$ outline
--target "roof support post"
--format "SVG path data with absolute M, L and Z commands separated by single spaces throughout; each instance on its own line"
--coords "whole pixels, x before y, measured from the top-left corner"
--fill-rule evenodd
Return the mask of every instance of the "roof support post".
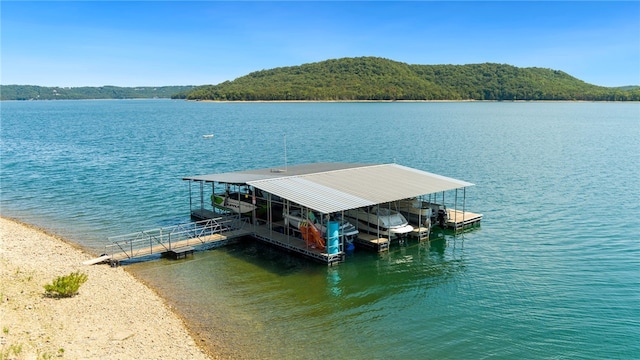
M 391 243 L 391 236 L 390 227 L 387 227 L 387 239 L 389 243 L 390 245 Z M 389 219 L 391 218 L 390 213 L 391 215 L 391 204 L 389 201 L 388 205 L 388 209 Z M 390 223 L 389 224 L 386 225 L 390 225 Z M 390 222 L 390 220 L 388 221 Z
M 204 208 L 204 201 L 203 186 L 203 182 L 201 181 L 198 183 L 200 184 L 199 189 L 200 187 L 200 209 L 203 210 Z
M 257 201 L 255 192 L 255 188 L 251 187 L 250 185 L 248 189 L 251 196 L 250 200 L 253 207 L 251 216 L 252 216 L 251 220 L 252 226 L 252 230 L 255 234 L 255 228 L 257 220 L 257 215 L 256 217 L 257 209 Z
M 422 225 L 422 212 L 423 196 L 421 195 L 417 197 L 417 202 L 420 207 L 419 206 L 418 215 L 418 234 L 420 234 L 420 228 Z
M 458 214 L 457 209 L 458 190 L 458 188 L 456 188 L 455 191 L 454 210 L 455 210 L 454 217 L 454 233 L 457 233 L 458 228 L 457 215 Z
M 190 214 L 192 214 L 192 194 L 191 185 L 191 181 L 188 181 L 189 200 L 189 206 Z
M 273 227 L 272 222 L 272 202 L 271 193 L 266 192 L 267 198 L 267 212 L 266 214 L 268 226 L 269 230 L 272 230 Z
M 290 212 L 290 201 L 286 199 L 284 199 L 283 210 L 283 214 L 289 214 Z M 290 243 L 290 240 L 289 235 L 290 237 L 289 225 L 286 223 L 285 222 L 284 230 L 286 234 L 287 242 L 288 243 Z
M 465 217 L 466 200 L 466 188 L 467 187 L 463 188 L 463 215 L 462 213 L 463 219 L 463 230 L 465 224 L 464 224 L 466 216 Z
M 217 214 L 218 211 L 216 206 L 214 205 L 215 203 L 215 198 L 216 192 L 215 194 L 216 187 L 216 181 L 213 181 L 212 184 L 212 189 L 211 202 L 212 210 L 214 214 Z M 217 185 L 218 187 L 219 185 L 219 184 Z

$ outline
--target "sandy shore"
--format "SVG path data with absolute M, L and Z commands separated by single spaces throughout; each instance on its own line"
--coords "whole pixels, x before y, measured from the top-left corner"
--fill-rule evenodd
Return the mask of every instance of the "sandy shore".
M 216 357 L 204 352 L 189 334 L 181 319 L 171 310 L 155 292 L 137 280 L 122 268 L 112 268 L 106 265 L 81 265 L 91 256 L 62 240 L 35 229 L 0 217 L 0 359 L 44 359 L 48 358 L 87 359 L 207 359 Z M 50 283 L 59 276 L 67 275 L 78 270 L 88 275 L 88 280 L 80 287 L 79 294 L 71 298 L 56 299 L 44 296 L 44 285 Z

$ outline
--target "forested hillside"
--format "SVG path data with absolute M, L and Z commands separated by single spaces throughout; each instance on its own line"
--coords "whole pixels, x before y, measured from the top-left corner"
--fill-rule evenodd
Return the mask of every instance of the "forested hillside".
M 466 65 L 413 65 L 375 57 L 338 59 L 259 71 L 216 85 L 201 86 L 174 96 L 191 100 L 343 100 L 347 101 L 362 100 L 579 100 L 602 101 L 640 101 L 640 88 L 633 86 L 621 88 L 609 88 L 588 84 L 561 71 L 541 68 L 520 68 L 509 65 L 489 63 Z
M 0 100 L 104 99 L 175 98 L 179 99 L 235 101 L 278 100 L 335 101 L 385 100 L 567 100 L 604 101 L 640 101 L 640 86 L 628 86 L 612 88 L 588 84 L 561 71 L 541 68 L 520 68 L 509 65 L 491 63 L 464 65 L 413 65 L 375 57 L 337 59 L 288 67 L 257 71 L 241 77 L 215 85 L 195 86 L 129 87 L 104 86 L 100 87 L 46 87 L 26 85 L 0 85 Z
M 118 87 L 114 86 L 92 87 L 46 87 L 26 85 L 0 85 L 0 100 L 37 100 L 90 99 L 130 99 L 153 98 L 169 98 L 175 94 L 193 89 L 195 86 L 175 86 L 153 87 Z

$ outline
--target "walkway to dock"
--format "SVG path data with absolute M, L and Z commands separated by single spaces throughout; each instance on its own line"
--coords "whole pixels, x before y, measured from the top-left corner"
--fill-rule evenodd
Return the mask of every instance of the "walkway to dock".
M 94 259 L 83 262 L 88 265 L 104 262 L 108 262 L 114 266 L 123 260 L 138 258 L 155 254 L 169 255 L 175 257 L 181 257 L 194 251 L 194 246 L 212 248 L 226 245 L 230 240 L 251 234 L 251 226 L 234 215 L 233 217 L 220 217 L 168 227 L 137 232 L 109 238 L 110 244 L 106 245 L 104 255 Z

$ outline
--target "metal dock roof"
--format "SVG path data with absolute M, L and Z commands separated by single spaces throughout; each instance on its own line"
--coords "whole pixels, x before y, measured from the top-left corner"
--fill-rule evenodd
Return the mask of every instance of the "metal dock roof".
M 316 163 L 288 167 L 285 171 L 281 170 L 265 169 L 189 177 L 184 178 L 184 180 L 241 184 L 247 184 L 259 189 L 323 213 L 330 213 L 383 203 L 475 185 L 467 182 L 395 164 L 374 164 Z
M 283 177 L 303 175 L 357 167 L 362 166 L 370 166 L 371 164 L 335 163 L 313 163 L 290 166 L 283 168 L 269 168 L 248 170 L 215 174 L 186 177 L 182 180 L 187 180 L 211 182 L 217 182 L 233 184 L 246 184 L 251 181 L 279 178 Z

